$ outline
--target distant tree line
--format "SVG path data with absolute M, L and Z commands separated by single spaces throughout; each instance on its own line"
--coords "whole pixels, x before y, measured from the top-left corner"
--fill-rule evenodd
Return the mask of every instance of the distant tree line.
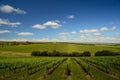
M 28 41 L 24 42 L 18 42 L 16 41 L 12 42 L 8 42 L 0 41 L 0 45 L 3 49 L 5 46 L 11 46 L 22 45 L 26 45 L 31 44 L 33 43 Z
M 120 55 L 120 53 L 116 52 L 108 51 L 109 50 L 105 50 L 101 51 L 97 51 L 95 54 L 95 56 L 113 56 Z
M 75 52 L 69 53 L 65 52 L 61 52 L 54 50 L 52 52 L 44 51 L 32 51 L 31 56 L 59 56 L 63 57 L 61 56 L 66 57 L 76 57 L 87 56 L 91 56 L 91 53 L 88 51 L 82 52 L 84 53 Z
M 54 50 L 52 52 L 46 51 L 32 51 L 31 56 L 55 56 L 68 57 L 78 57 L 91 56 L 91 53 L 88 51 L 82 52 L 84 53 L 76 52 L 69 53 L 65 52 L 61 52 Z M 116 52 L 113 52 L 108 50 L 105 50 L 101 51 L 97 51 L 95 54 L 95 56 L 115 56 L 120 55 L 120 53 Z

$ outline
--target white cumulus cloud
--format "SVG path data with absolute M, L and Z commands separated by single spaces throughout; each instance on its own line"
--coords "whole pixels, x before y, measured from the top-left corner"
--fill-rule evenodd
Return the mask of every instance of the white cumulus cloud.
M 18 22 L 10 22 L 9 20 L 0 18 L 0 27 L 2 25 L 6 25 L 14 27 L 16 27 L 22 23 Z
M 63 25 L 59 24 L 59 23 L 58 19 L 57 21 L 48 21 L 42 24 L 36 24 L 31 27 L 33 28 L 40 29 L 44 29 L 48 27 L 50 27 L 56 29 L 54 28 L 58 28 Z
M 101 36 L 103 34 L 99 33 L 94 33 L 95 36 Z
M 33 25 L 32 28 L 41 29 L 45 29 L 47 27 L 40 24 L 35 24 L 37 25 Z
M 8 30 L 0 30 L 0 34 L 9 33 L 11 32 Z
M 110 27 L 110 30 L 116 30 L 116 27 L 114 25 L 111 29 Z
M 99 32 L 99 30 L 97 29 L 87 29 L 83 30 L 80 30 L 81 33 L 90 33 L 95 32 Z
M 76 31 L 72 31 L 71 34 L 77 34 L 77 32 Z
M 60 32 L 59 35 L 63 35 L 70 34 L 68 32 Z
M 45 23 L 42 25 L 47 26 L 51 26 L 53 28 L 59 28 L 61 25 L 58 23 L 54 21 L 49 21 Z
M 99 30 L 102 31 L 107 31 L 109 29 L 107 27 L 103 27 Z
M 101 28 L 100 31 L 106 31 L 111 30 L 115 30 L 116 28 L 114 25 L 112 28 L 104 27 Z
M 34 33 L 29 32 L 18 32 L 17 35 L 24 36 L 34 35 L 32 34 Z
M 77 32 L 75 31 L 71 31 L 73 32 L 60 32 L 59 35 L 63 35 L 72 34 L 77 34 Z
M 97 33 L 103 31 L 112 31 L 116 29 L 116 27 L 114 26 L 110 28 L 106 27 L 103 27 L 99 29 L 88 29 L 80 30 L 80 33 Z
M 70 15 L 66 17 L 69 19 L 74 19 L 76 17 L 74 15 Z
M 18 8 L 15 8 L 9 5 L 1 5 L 0 7 L 0 11 L 6 13 L 10 13 L 14 12 L 18 14 L 26 14 L 26 11 L 22 10 Z

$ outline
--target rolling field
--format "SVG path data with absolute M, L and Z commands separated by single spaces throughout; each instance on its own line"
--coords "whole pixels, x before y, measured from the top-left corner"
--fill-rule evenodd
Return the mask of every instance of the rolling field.
M 81 44 L 77 44 L 63 43 L 45 43 L 43 44 L 36 44 L 22 45 L 12 46 L 8 46 L 0 47 L 0 52 L 12 52 L 17 53 L 15 52 L 20 53 L 28 53 L 28 54 L 32 52 L 33 51 L 51 51 L 56 50 L 62 52 L 66 52 L 70 53 L 75 51 L 76 52 L 81 52 L 81 53 L 85 51 L 89 51 L 93 54 L 98 51 L 104 50 L 108 50 L 118 52 L 120 52 L 120 45 L 117 46 L 113 45 L 95 45 Z
M 31 57 L 9 56 L 2 56 L 1 54 L 0 59 L 0 80 L 120 80 L 120 71 L 119 73 L 120 67 L 120 56 L 102 57 L 80 57 L 82 58 L 76 57 L 71 58 L 69 57 Z
M 113 45 L 98 45 L 78 44 L 52 43 L 46 43 L 44 44 L 32 44 L 26 45 L 8 46 L 0 47 L 0 80 L 120 80 L 120 56 L 105 56 L 93 57 L 95 56 L 87 57 L 41 57 L 29 56 L 32 51 L 51 51 L 56 50 L 60 52 L 66 52 L 70 53 L 75 52 L 79 52 L 90 51 L 93 56 L 95 52 L 103 50 L 108 50 L 118 52 L 120 52 L 120 47 L 118 44 L 117 46 Z

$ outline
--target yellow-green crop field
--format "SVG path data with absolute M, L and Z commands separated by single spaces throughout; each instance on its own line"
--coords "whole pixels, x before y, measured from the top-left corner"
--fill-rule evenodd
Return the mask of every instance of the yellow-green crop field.
M 74 52 L 79 52 L 81 53 L 85 51 L 87 51 L 92 52 L 90 53 L 94 55 L 95 52 L 103 50 L 108 50 L 116 52 L 120 52 L 120 45 L 101 45 L 95 44 L 97 45 L 93 44 L 79 44 L 65 43 L 43 43 L 41 44 L 35 44 L 23 45 L 9 46 L 0 47 L 0 52 L 12 52 L 17 53 L 15 52 L 20 53 L 27 53 L 29 54 L 33 51 L 51 51 L 56 50 L 60 52 L 66 52 L 70 53 L 76 51 Z

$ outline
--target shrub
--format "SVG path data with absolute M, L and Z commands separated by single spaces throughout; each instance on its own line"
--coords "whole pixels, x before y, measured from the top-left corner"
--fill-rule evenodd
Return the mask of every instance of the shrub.
M 80 56 L 80 53 L 78 52 L 72 52 L 71 56 L 78 57 Z
M 82 56 L 91 56 L 91 53 L 88 51 L 84 51 L 86 52 L 83 52 Z
M 31 55 L 34 56 L 40 56 L 40 51 L 33 51 Z
M 71 54 L 66 52 L 61 52 L 54 50 L 52 52 L 44 51 L 33 51 L 31 54 L 31 56 L 58 56 L 71 57 L 75 57 L 86 56 L 90 56 L 90 52 L 87 51 L 81 54 L 82 53 L 76 52 L 72 52 Z
M 102 50 L 104 51 L 97 51 L 95 54 L 95 56 L 112 56 L 119 55 L 119 53 L 106 50 Z
M 60 52 L 56 51 L 57 50 L 53 50 L 52 55 L 55 56 L 60 56 Z

